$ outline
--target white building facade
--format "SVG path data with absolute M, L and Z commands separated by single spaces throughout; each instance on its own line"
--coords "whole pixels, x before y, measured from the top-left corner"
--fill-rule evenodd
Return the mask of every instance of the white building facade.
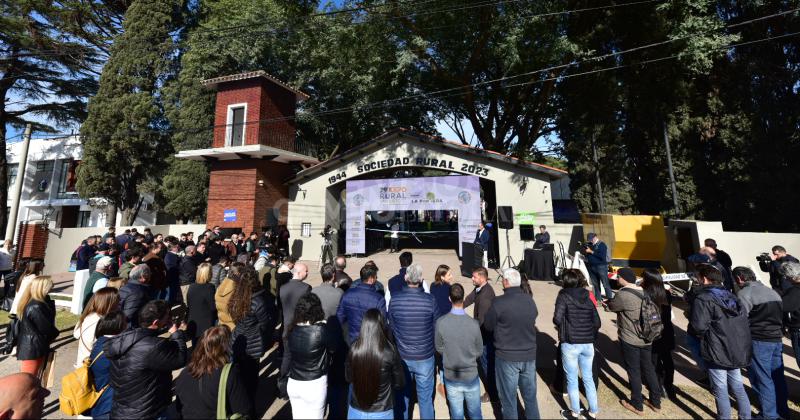
M 25 170 L 17 220 L 28 221 L 47 219 L 51 228 L 102 227 L 106 225 L 106 211 L 102 200 L 91 200 L 79 196 L 76 189 L 77 175 L 77 168 L 82 158 L 82 146 L 78 135 L 59 138 L 30 140 L 27 163 Z M 21 159 L 22 141 L 7 143 L 6 152 L 8 167 L 8 209 L 12 205 L 16 179 L 20 176 L 19 165 Z M 156 225 L 157 214 L 152 207 L 152 197 L 146 197 L 145 202 L 136 219 L 134 225 Z M 122 214 L 118 211 L 117 226 L 122 220 Z

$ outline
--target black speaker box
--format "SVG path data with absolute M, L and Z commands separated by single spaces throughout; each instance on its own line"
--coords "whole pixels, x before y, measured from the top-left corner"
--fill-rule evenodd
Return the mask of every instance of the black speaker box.
M 511 206 L 499 206 L 497 209 L 498 220 L 498 224 L 499 228 L 504 229 L 513 229 L 514 225 L 513 220 L 513 211 Z

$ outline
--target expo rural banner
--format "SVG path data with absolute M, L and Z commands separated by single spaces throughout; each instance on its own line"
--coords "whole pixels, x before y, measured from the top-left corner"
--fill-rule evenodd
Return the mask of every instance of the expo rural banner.
M 444 176 L 432 177 L 361 180 L 347 181 L 346 186 L 346 253 L 351 254 L 365 254 L 365 219 L 367 211 L 443 210 L 458 210 L 459 248 L 462 242 L 473 242 L 481 217 L 481 203 L 479 178 L 475 176 Z

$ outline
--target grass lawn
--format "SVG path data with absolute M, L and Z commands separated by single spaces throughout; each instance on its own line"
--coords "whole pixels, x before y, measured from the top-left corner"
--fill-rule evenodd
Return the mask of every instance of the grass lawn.
M 56 319 L 56 325 L 59 330 L 72 329 L 79 319 L 79 315 L 75 315 L 65 309 L 57 308 Z M 8 317 L 9 313 L 4 311 L 0 311 L 0 328 L 4 331 L 5 327 L 8 323 L 9 318 Z

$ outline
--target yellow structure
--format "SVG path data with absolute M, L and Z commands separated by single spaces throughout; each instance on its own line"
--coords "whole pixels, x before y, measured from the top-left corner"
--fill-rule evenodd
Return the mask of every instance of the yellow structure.
M 660 268 L 662 258 L 666 244 L 666 238 L 662 216 L 636 215 L 586 214 L 582 214 L 582 221 L 585 233 L 594 232 L 607 244 L 612 255 L 612 265 L 615 270 L 620 267 L 630 267 L 637 273 L 646 268 Z

